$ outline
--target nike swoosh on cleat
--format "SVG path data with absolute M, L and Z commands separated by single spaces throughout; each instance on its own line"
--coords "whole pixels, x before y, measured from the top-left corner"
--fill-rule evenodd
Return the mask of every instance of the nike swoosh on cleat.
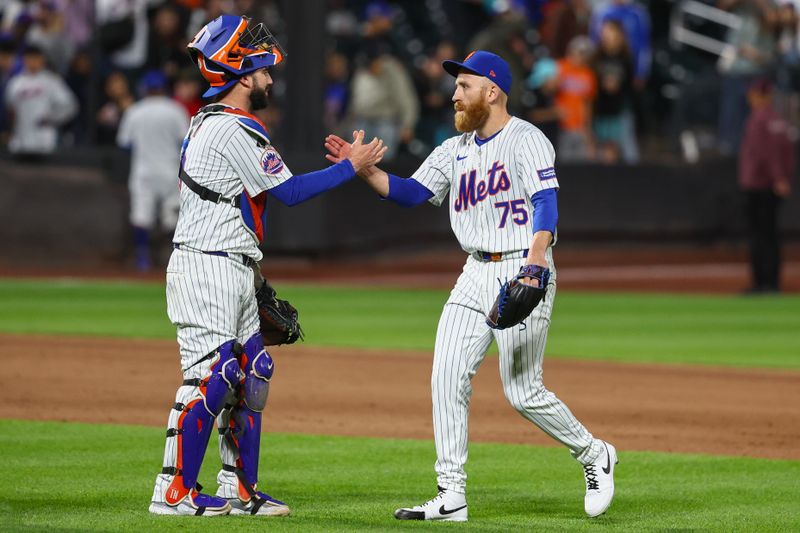
M 448 515 L 456 512 L 463 509 L 467 508 L 467 505 L 462 506 L 454 509 L 448 510 L 445 509 L 444 505 L 442 505 L 439 510 L 439 514 L 444 515 Z
M 609 454 L 608 449 L 606 446 L 607 454 L 607 466 L 602 468 L 603 472 L 608 475 L 609 474 L 610 474 L 611 469 L 610 456 L 610 452 Z
M 467 158 L 466 154 L 465 156 L 458 156 L 458 154 L 456 158 L 458 162 L 459 161 L 460 161 Z

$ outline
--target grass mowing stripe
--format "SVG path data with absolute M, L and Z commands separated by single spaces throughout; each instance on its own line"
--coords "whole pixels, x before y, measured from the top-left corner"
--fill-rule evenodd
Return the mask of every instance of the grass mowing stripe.
M 289 504 L 294 513 L 288 518 L 227 517 L 210 518 L 150 516 L 147 507 L 163 450 L 164 428 L 0 420 L 0 480 L 0 530 L 177 531 L 201 524 L 204 531 L 242 531 L 264 526 L 277 531 L 321 531 L 388 530 L 427 527 L 431 524 L 396 522 L 390 513 L 398 506 L 420 503 L 434 495 L 433 442 L 276 434 L 264 434 L 260 488 Z M 470 521 L 458 530 L 503 531 L 597 531 L 703 530 L 714 531 L 799 531 L 800 515 L 796 511 L 796 496 L 800 487 L 800 462 L 725 457 L 620 451 L 616 498 L 609 513 L 593 521 L 582 516 L 583 480 L 580 468 L 564 449 L 478 443 L 470 445 Z M 212 492 L 219 461 L 212 441 L 200 479 Z
M 548 357 L 560 356 L 625 361 L 800 368 L 800 296 L 744 297 L 559 292 L 556 302 L 547 351 Z M 164 285 L 156 283 L 135 283 L 79 281 L 28 281 L 0 280 L 0 331 L 14 333 L 96 335 L 173 339 L 174 329 L 166 318 Z M 298 307 L 309 345 L 394 349 L 432 350 L 437 322 L 448 292 L 443 290 L 421 290 L 307 285 L 281 285 L 281 294 Z

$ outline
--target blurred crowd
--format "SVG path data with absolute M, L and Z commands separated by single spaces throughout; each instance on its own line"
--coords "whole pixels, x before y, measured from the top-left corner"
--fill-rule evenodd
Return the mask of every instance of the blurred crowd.
M 704 120 L 714 150 L 728 155 L 737 152 L 748 111 L 747 89 L 756 78 L 771 77 L 777 90 L 775 104 L 793 125 L 800 121 L 800 43 L 796 0 L 705 0 L 701 2 L 733 14 L 739 22 L 727 28 L 706 20 L 686 23 L 727 45 L 721 55 L 676 46 L 669 39 L 670 15 L 679 3 L 663 0 L 431 0 L 408 2 L 381 0 L 327 0 L 324 118 L 326 129 L 343 135 L 357 127 L 382 137 L 391 148 L 388 159 L 403 151 L 420 157 L 453 133 L 452 118 L 453 79 L 440 68 L 443 59 L 461 58 L 478 47 L 498 53 L 510 63 L 515 81 L 509 100 L 510 111 L 539 125 L 556 147 L 559 161 L 637 162 L 654 149 L 669 148 Z M 114 144 L 122 115 L 147 91 L 141 82 L 155 69 L 167 78 L 169 95 L 191 115 L 200 107 L 204 86 L 186 52 L 186 44 L 205 23 L 224 13 L 243 14 L 265 23 L 292 54 L 279 0 L 0 0 L 0 93 L 4 104 L 0 117 L 0 143 L 19 156 L 49 153 L 59 145 Z M 280 131 L 287 90 L 278 65 L 272 103 L 263 117 L 272 130 Z

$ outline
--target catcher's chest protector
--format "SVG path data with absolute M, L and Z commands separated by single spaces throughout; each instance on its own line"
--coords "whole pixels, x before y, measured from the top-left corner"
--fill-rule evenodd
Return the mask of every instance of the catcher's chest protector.
M 266 147 L 271 144 L 264 125 L 257 117 L 242 110 L 219 104 L 212 104 L 201 109 L 193 119 L 190 132 L 184 140 L 181 152 L 180 171 L 180 180 L 203 199 L 217 203 L 221 202 L 228 203 L 239 210 L 241 220 L 246 230 L 260 243 L 264 241 L 266 222 L 266 206 L 267 192 L 265 191 L 253 197 L 244 189 L 238 198 L 226 198 L 194 181 L 183 169 L 186 150 L 191 139 L 191 135 L 209 115 L 232 115 L 236 117 L 238 122 L 250 135 L 254 137 L 259 146 Z M 275 164 L 282 164 L 280 158 L 275 158 Z M 281 169 L 270 168 L 270 172 L 276 172 Z M 274 163 L 266 160 L 265 165 Z

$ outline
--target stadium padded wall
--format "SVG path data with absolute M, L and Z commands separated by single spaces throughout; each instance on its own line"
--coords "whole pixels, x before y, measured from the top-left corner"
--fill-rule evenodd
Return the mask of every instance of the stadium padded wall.
M 735 161 L 717 160 L 694 165 L 648 166 L 557 165 L 561 190 L 559 194 L 559 234 L 563 242 L 596 244 L 611 240 L 676 241 L 701 243 L 742 242 L 744 235 L 742 200 L 737 187 Z M 121 255 L 129 241 L 126 186 L 119 169 L 125 166 L 107 154 L 75 153 L 54 158 L 44 165 L 23 164 L 0 158 L 0 172 L 5 190 L 0 197 L 0 225 L 3 243 L 0 259 L 12 258 L 14 263 L 46 257 L 105 258 Z M 450 229 L 447 210 L 426 205 L 413 209 L 403 209 L 380 199 L 358 179 L 293 209 L 269 199 L 267 251 L 314 254 L 365 253 L 378 249 L 410 249 L 422 243 L 457 249 Z M 789 240 L 800 240 L 800 193 L 795 192 L 782 208 L 782 225 Z M 294 173 L 317 169 L 326 165 L 320 152 L 284 155 Z M 407 176 L 415 170 L 420 161 L 402 157 L 386 168 L 394 173 Z

